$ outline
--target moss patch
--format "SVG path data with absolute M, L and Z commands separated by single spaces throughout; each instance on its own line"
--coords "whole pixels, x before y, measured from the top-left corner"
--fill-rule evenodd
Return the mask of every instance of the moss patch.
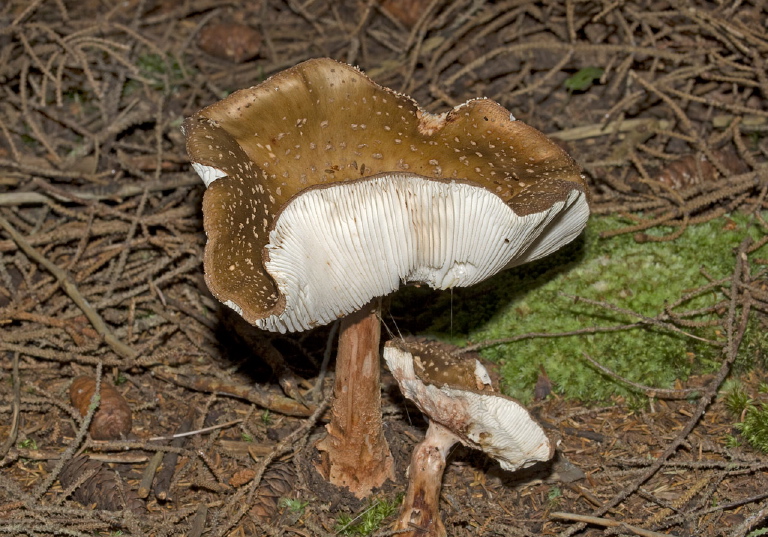
M 495 340 L 531 332 L 565 332 L 589 327 L 628 323 L 637 320 L 590 305 L 574 302 L 561 294 L 574 295 L 604 301 L 654 317 L 666 304 L 707 283 L 700 271 L 701 266 L 714 278 L 728 277 L 734 265 L 734 250 L 747 234 L 758 237 L 759 232 L 745 215 L 733 215 L 690 228 L 678 240 L 667 243 L 636 243 L 630 234 L 608 239 L 599 239 L 599 232 L 625 225 L 621 220 L 611 217 L 594 218 L 581 238 L 572 245 L 546 259 L 505 272 L 473 288 L 444 293 L 425 309 L 432 321 L 426 332 L 461 345 L 469 341 Z M 668 387 L 678 378 L 683 379 L 693 372 L 712 370 L 719 362 L 718 349 L 685 337 L 660 331 L 654 328 L 642 328 L 623 332 L 550 339 L 539 338 L 496 346 L 483 351 L 484 356 L 500 365 L 505 392 L 524 401 L 530 400 L 541 365 L 546 371 L 559 394 L 588 401 L 604 401 L 615 395 L 631 395 L 629 390 L 595 370 L 581 356 L 586 353 L 626 378 L 649 386 Z M 764 330 L 752 329 L 754 336 L 742 345 L 750 354 L 743 361 L 754 363 L 754 357 L 765 355 Z M 723 299 L 722 295 L 711 293 L 688 302 L 684 309 L 703 307 Z M 691 329 L 694 334 L 711 339 L 722 338 L 717 328 Z M 768 247 L 757 255 L 765 258 Z

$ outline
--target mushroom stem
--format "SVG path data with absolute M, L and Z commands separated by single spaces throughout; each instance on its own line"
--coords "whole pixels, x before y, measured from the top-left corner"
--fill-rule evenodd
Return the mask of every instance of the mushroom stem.
M 349 315 L 341 321 L 335 376 L 334 395 L 330 423 L 326 426 L 327 436 L 318 443 L 317 447 L 321 452 L 320 471 L 328 481 L 338 486 L 346 487 L 359 498 L 365 497 L 375 488 L 382 485 L 387 479 L 394 479 L 393 460 L 382 429 L 379 344 L 380 338 L 379 301 L 375 300 L 359 311 Z
M 425 439 L 414 448 L 409 468 L 409 486 L 394 530 L 404 530 L 409 529 L 414 531 L 400 534 L 404 537 L 446 537 L 446 531 L 439 514 L 439 500 L 448 451 L 459 439 L 446 428 L 434 422 L 430 422 Z

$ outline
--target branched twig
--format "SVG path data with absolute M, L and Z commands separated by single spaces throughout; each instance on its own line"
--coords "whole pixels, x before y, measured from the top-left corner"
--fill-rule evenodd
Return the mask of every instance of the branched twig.
M 71 281 L 66 273 L 42 255 L 4 218 L 0 215 L 0 224 L 23 251 L 31 258 L 41 265 L 55 277 L 61 287 L 83 312 L 91 323 L 96 331 L 117 354 L 133 362 L 139 356 L 138 352 L 118 339 L 112 332 L 98 313 L 81 294 L 76 285 Z
M 687 337 L 715 346 L 721 346 L 720 342 L 715 341 L 700 337 L 685 331 L 670 323 L 660 319 L 646 316 L 632 310 L 620 307 L 610 303 L 603 301 L 594 300 L 584 297 L 577 296 L 564 293 L 559 293 L 560 295 L 571 299 L 575 302 L 582 302 L 604 308 L 615 312 L 642 319 L 645 324 L 650 324 L 672 332 L 678 333 Z
M 235 525 L 250 508 L 253 503 L 253 498 L 261 481 L 261 477 L 268 466 L 278 457 L 290 450 L 303 437 L 308 434 L 329 406 L 331 396 L 330 392 L 325 400 L 321 402 L 310 416 L 296 429 L 275 446 L 271 453 L 262 459 L 256 469 L 256 475 L 250 483 L 236 492 L 231 499 L 231 505 L 242 505 L 225 521 L 217 528 L 216 535 L 223 536 Z
M 637 390 L 642 392 L 647 396 L 651 398 L 665 399 L 670 400 L 687 399 L 693 394 L 701 393 L 701 389 L 668 389 L 658 388 L 642 385 L 627 379 L 619 375 L 610 369 L 596 361 L 586 353 L 582 353 L 583 357 L 595 367 L 607 375 Z
M 479 350 L 499 345 L 512 343 L 526 339 L 547 338 L 555 338 L 576 336 L 603 333 L 608 333 L 629 330 L 640 327 L 645 326 L 646 323 L 633 323 L 629 324 L 605 327 L 593 327 L 557 333 L 549 333 L 533 332 L 510 337 L 484 341 L 476 343 L 463 347 L 456 351 L 457 354 L 462 354 Z

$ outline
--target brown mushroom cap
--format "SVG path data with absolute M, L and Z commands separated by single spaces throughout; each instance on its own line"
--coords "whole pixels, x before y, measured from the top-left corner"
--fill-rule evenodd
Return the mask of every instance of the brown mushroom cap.
M 541 428 L 526 409 L 511 398 L 498 393 L 477 391 L 471 386 L 438 386 L 427 384 L 417 375 L 414 365 L 414 356 L 410 351 L 410 346 L 398 341 L 390 341 L 385 344 L 383 355 L 391 372 L 398 382 L 405 397 L 412 400 L 416 405 L 430 420 L 430 428 L 435 422 L 454 435 L 465 445 L 481 450 L 498 461 L 503 469 L 512 471 L 529 466 L 537 462 L 549 460 L 554 452 L 554 446 Z
M 413 355 L 413 366 L 416 374 L 422 382 L 439 387 L 445 386 L 457 388 L 472 388 L 481 391 L 494 391 L 493 383 L 487 370 L 476 357 L 457 357 L 448 349 L 457 350 L 457 347 L 437 341 L 414 337 L 406 337 L 401 339 L 394 340 L 390 345 L 397 345 Z
M 403 281 L 422 281 L 437 288 L 471 285 L 507 267 L 543 256 L 578 236 L 588 216 L 586 183 L 577 166 L 560 148 L 536 130 L 512 118 L 506 109 L 487 99 L 474 100 L 436 117 L 423 111 L 411 99 L 375 84 L 358 70 L 329 59 L 310 60 L 278 74 L 255 87 L 234 93 L 184 122 L 189 156 L 208 187 L 203 202 L 204 223 L 208 239 L 205 254 L 206 281 L 212 292 L 253 324 L 272 330 L 300 330 L 328 322 L 354 311 L 372 298 L 393 292 Z

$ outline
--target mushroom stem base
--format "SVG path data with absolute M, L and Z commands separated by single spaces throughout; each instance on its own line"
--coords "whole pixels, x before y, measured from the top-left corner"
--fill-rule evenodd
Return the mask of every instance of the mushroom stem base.
M 404 537 L 446 537 L 446 530 L 439 513 L 439 501 L 447 452 L 457 439 L 449 432 L 435 423 L 431 423 L 425 439 L 414 448 L 409 468 L 409 487 L 401 508 L 400 514 L 395 526 L 395 530 L 414 530 L 400 535 Z
M 358 499 L 369 495 L 373 488 L 379 487 L 388 479 L 394 479 L 393 460 L 382 429 L 379 345 L 380 338 L 379 301 L 374 301 L 361 310 L 346 317 L 341 322 L 335 377 L 334 396 L 331 411 L 331 421 L 326 427 L 328 435 L 315 446 L 321 451 L 321 460 L 318 469 L 327 481 L 335 485 L 348 488 Z

